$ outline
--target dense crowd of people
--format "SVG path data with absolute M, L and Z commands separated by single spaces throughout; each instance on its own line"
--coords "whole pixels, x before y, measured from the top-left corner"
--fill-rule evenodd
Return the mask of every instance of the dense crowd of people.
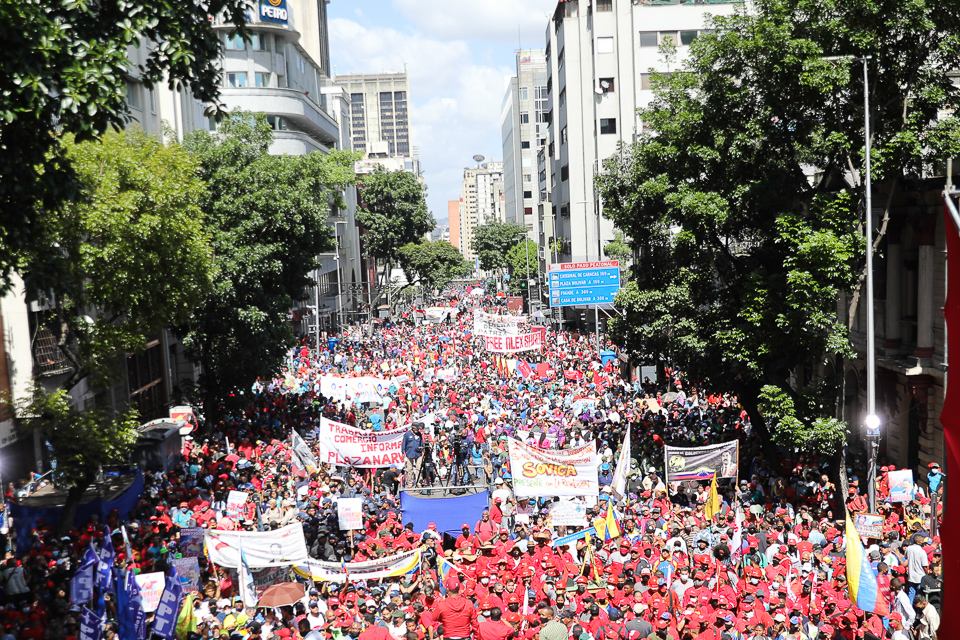
M 930 534 L 931 502 L 921 488 L 909 502 L 891 502 L 887 474 L 894 468 L 882 465 L 876 485 L 878 510 L 884 518 L 882 537 L 864 541 L 887 615 L 862 610 L 851 601 L 847 583 L 843 510 L 865 512 L 863 472 L 851 465 L 846 496 L 829 477 L 825 459 L 786 452 L 774 460 L 765 457 L 747 416 L 732 394 L 697 388 L 671 370 L 663 383 L 623 380 L 617 362 L 604 362 L 594 336 L 547 331 L 542 349 L 510 356 L 548 367 L 526 378 L 482 347 L 482 339 L 471 334 L 470 307 L 480 304 L 495 313 L 495 301 L 462 297 L 449 304 L 460 312 L 439 323 L 380 325 L 368 335 L 349 331 L 317 350 L 304 346 L 293 351 L 284 375 L 256 384 L 248 407 L 185 438 L 180 466 L 168 472 L 145 471 L 143 497 L 123 522 L 116 513 L 84 524 L 61 538 L 55 525 L 39 522 L 27 539 L 8 538 L 9 553 L 0 577 L 6 609 L 0 613 L 5 640 L 80 638 L 79 607 L 70 600 L 70 579 L 87 549 L 116 548 L 115 565 L 138 572 L 167 571 L 184 552 L 179 532 L 184 528 L 257 531 L 301 522 L 311 557 L 345 566 L 423 548 L 423 560 L 412 574 L 375 580 L 309 581 L 304 601 L 278 608 L 245 607 L 239 595 L 237 573 L 201 558 L 193 622 L 183 638 L 346 640 L 521 640 L 740 639 L 935 638 L 939 627 L 940 540 Z M 578 528 L 551 525 L 551 499 L 515 496 L 507 451 L 508 437 L 548 450 L 596 444 L 600 458 L 598 499 L 587 499 L 587 521 L 604 516 L 611 502 L 620 522 L 620 535 L 553 543 Z M 413 425 L 403 443 L 406 464 L 370 470 L 322 465 L 316 473 L 305 473 L 291 457 L 291 431 L 313 443 L 321 416 L 373 432 Z M 441 534 L 430 521 L 403 524 L 399 489 L 441 484 L 466 485 L 489 492 L 489 509 L 475 522 L 465 522 L 459 536 Z M 711 482 L 667 483 L 663 446 L 740 442 L 740 480 L 720 484 L 721 506 L 711 519 L 705 513 Z M 407 377 L 386 392 L 381 405 L 323 396 L 319 375 Z M 364 530 L 340 531 L 336 505 L 340 498 L 362 498 Z M 629 425 L 632 455 L 622 496 L 613 486 L 618 452 Z M 117 601 L 107 593 L 102 604 L 102 638 L 117 638 Z M 226 506 L 230 490 L 247 492 L 249 500 L 236 511 Z M 929 491 L 943 491 L 938 468 L 931 468 Z M 439 369 L 455 372 L 440 379 Z

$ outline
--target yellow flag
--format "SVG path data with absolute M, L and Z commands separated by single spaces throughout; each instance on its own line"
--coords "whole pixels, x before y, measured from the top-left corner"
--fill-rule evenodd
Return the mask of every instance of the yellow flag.
M 721 500 L 717 490 L 717 486 L 716 475 L 714 474 L 711 484 L 711 486 L 704 509 L 705 517 L 709 520 L 711 520 L 719 513 L 721 505 Z
M 177 621 L 175 634 L 178 640 L 185 640 L 188 633 L 192 632 L 196 632 L 197 622 L 194 612 L 193 604 L 194 600 L 194 596 L 191 592 L 183 600 Z

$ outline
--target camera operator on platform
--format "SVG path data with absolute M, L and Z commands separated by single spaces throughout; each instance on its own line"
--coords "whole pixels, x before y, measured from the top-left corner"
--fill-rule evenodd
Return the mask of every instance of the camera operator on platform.
M 404 482 L 405 486 L 410 487 L 415 481 L 417 468 L 416 464 L 422 454 L 422 450 L 424 443 L 419 424 L 414 423 L 410 430 L 404 435 L 402 444 L 405 457 Z

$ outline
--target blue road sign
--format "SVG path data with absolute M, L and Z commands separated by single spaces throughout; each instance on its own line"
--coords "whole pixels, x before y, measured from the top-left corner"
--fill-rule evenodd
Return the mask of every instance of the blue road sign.
M 605 305 L 613 303 L 615 294 L 620 289 L 620 273 L 618 261 L 599 261 L 601 262 L 551 264 L 548 273 L 550 307 Z

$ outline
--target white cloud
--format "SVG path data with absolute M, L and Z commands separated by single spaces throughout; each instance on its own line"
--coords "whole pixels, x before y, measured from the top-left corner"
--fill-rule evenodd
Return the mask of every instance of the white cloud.
M 438 220 L 446 217 L 448 200 L 459 199 L 463 168 L 471 164 L 473 155 L 479 153 L 490 159 L 501 160 L 500 113 L 504 90 L 504 76 L 513 74 L 512 68 L 487 61 L 494 56 L 462 40 L 444 40 L 406 33 L 387 26 L 366 26 L 348 19 L 338 18 L 329 21 L 332 50 L 337 73 L 371 73 L 407 70 L 410 80 L 412 144 L 419 149 L 428 189 L 428 205 Z
M 393 0 L 394 8 L 401 12 L 426 34 L 443 40 L 476 39 L 505 43 L 516 45 L 518 41 L 518 28 L 522 48 L 542 48 L 544 44 L 544 35 L 549 18 L 558 4 L 556 0 Z

